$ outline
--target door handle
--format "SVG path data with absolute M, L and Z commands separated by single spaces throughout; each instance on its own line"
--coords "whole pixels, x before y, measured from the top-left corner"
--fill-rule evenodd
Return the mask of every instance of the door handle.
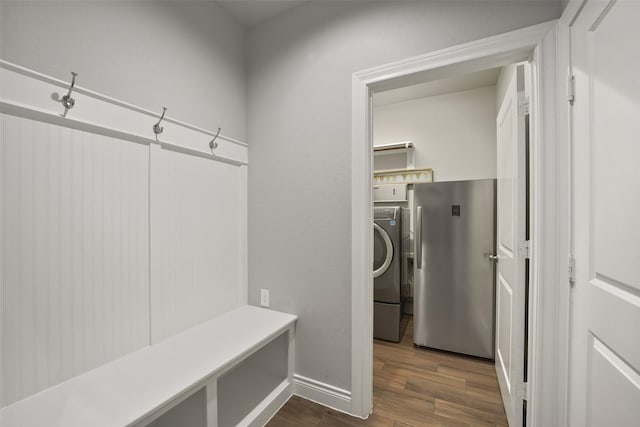
M 489 254 L 489 256 L 488 257 L 491 262 L 495 262 L 495 263 L 499 262 L 500 257 L 499 255 Z
M 415 245 L 416 267 L 421 270 L 422 265 L 422 206 L 418 206 L 416 209 L 416 225 L 414 241 Z

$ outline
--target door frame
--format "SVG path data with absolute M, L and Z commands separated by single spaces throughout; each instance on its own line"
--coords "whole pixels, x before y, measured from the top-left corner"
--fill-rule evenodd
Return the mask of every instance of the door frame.
M 375 91 L 386 90 L 441 78 L 455 74 L 463 74 L 526 60 L 532 64 L 531 125 L 531 200 L 531 287 L 529 321 L 529 383 L 527 389 L 528 425 L 562 425 L 566 416 L 569 313 L 568 264 L 566 231 L 568 227 L 568 208 L 566 194 L 569 188 L 566 164 L 568 149 L 564 89 L 560 90 L 564 77 L 562 56 L 557 57 L 558 52 L 564 53 L 564 38 L 556 20 L 353 73 L 352 79 L 351 203 L 352 309 L 351 413 L 364 419 L 372 412 L 373 377 L 373 281 L 372 266 L 373 248 L 372 213 L 373 159 L 371 94 Z

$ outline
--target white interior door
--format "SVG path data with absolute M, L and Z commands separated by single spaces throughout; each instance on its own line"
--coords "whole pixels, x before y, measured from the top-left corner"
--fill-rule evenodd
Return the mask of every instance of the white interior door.
M 524 89 L 524 66 L 519 64 L 513 74 L 497 117 L 497 252 L 498 258 L 496 284 L 496 350 L 495 357 L 496 369 L 507 417 L 511 427 L 522 426 L 524 343 L 524 260 L 519 249 L 525 238 L 525 118 L 520 109 L 526 101 Z
M 638 45 L 640 38 L 640 1 L 621 1 L 608 2 L 588 1 L 571 26 L 572 71 L 575 77 L 575 101 L 572 108 L 573 182 L 573 238 L 576 278 L 571 297 L 572 303 L 569 402 L 569 421 L 571 426 L 640 426 L 640 244 L 640 169 L 638 165 L 640 160 L 640 59 Z

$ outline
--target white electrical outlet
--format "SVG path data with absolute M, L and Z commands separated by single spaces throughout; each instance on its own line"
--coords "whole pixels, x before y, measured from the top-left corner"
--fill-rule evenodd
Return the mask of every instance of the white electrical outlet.
M 267 289 L 261 289 L 261 306 L 265 307 L 269 307 L 269 290 Z

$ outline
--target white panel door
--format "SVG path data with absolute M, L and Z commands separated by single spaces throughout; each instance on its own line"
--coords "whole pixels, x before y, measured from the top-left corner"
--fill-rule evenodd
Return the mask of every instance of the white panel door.
M 522 404 L 524 329 L 524 261 L 519 254 L 519 244 L 525 240 L 525 135 L 524 116 L 519 111 L 519 106 L 525 101 L 524 84 L 524 66 L 519 65 L 509 83 L 507 93 L 499 110 L 497 118 L 497 251 L 498 258 L 496 285 L 496 347 L 495 360 L 498 379 L 507 417 L 511 427 L 522 426 Z
M 571 27 L 571 57 L 576 91 L 572 114 L 574 233 L 573 243 L 576 267 L 575 286 L 572 291 L 572 312 L 570 366 L 569 417 L 570 426 L 640 426 L 640 243 L 640 85 L 638 81 L 640 74 L 640 1 L 601 2 L 588 1 Z

